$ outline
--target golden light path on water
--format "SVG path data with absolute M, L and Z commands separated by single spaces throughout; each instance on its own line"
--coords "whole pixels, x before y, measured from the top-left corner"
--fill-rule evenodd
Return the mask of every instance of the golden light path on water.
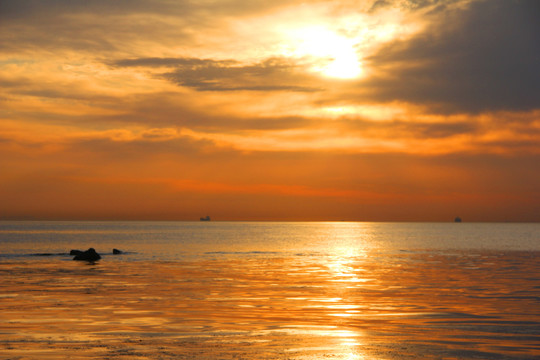
M 535 276 L 540 269 L 537 252 L 400 250 L 397 246 L 385 247 L 378 243 L 376 233 L 381 231 L 380 225 L 357 223 L 328 223 L 323 226 L 301 224 L 284 227 L 285 231 L 309 233 L 310 244 L 288 244 L 288 251 L 276 251 L 275 246 L 258 244 L 256 252 L 249 241 L 225 251 L 214 251 L 183 260 L 131 261 L 108 257 L 93 266 L 46 256 L 33 261 L 12 260 L 0 261 L 0 323 L 0 350 L 7 358 L 76 359 L 106 358 L 111 359 L 268 359 L 311 360 L 327 358 L 346 360 L 373 359 L 456 359 L 471 358 L 494 359 L 507 358 L 529 360 L 540 356 L 537 303 L 540 295 Z M 407 231 L 400 228 L 400 237 L 407 238 Z M 224 235 L 228 225 L 221 225 L 220 234 Z M 155 241 L 143 246 L 156 247 Z M 277 240 L 285 233 L 275 233 Z
M 330 280 L 342 286 L 346 289 L 357 287 L 359 283 L 370 281 L 358 273 L 363 269 L 353 269 L 353 258 L 362 257 L 366 256 L 365 252 L 357 247 L 351 245 L 347 246 L 336 245 L 332 252 L 334 255 L 328 262 L 328 267 L 331 279 Z M 357 349 L 363 345 L 362 339 L 363 333 L 357 330 L 341 330 L 334 331 L 339 335 L 341 345 L 345 348 L 347 353 L 343 355 L 342 360 L 349 360 L 364 359 L 365 357 L 359 354 Z M 357 315 L 361 312 L 361 306 L 343 301 L 343 298 L 336 298 L 332 303 L 326 306 L 331 316 L 341 317 L 345 318 Z M 344 234 L 338 230 L 340 236 L 347 238 L 353 239 L 357 233 L 358 229 L 348 229 L 352 233 Z

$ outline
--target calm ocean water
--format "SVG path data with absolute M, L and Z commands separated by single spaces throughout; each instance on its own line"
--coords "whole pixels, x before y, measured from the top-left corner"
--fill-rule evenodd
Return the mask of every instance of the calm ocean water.
M 318 256 L 333 255 L 342 248 L 350 252 L 374 251 L 383 253 L 407 250 L 461 250 L 540 251 L 540 223 L 521 224 L 513 223 L 378 223 L 344 222 L 305 222 L 299 223 L 281 222 L 25 222 L 0 222 L 0 258 L 24 257 L 39 254 L 61 254 L 73 249 L 85 249 L 93 247 L 102 254 L 110 253 L 114 247 L 128 252 L 128 256 L 120 257 L 125 261 L 150 260 L 175 260 L 212 255 L 266 255 L 271 256 L 296 254 Z
M 295 223 L 260 222 L 3 222 L 0 227 L 0 359 L 322 359 L 540 359 L 540 224 L 444 223 L 393 223 L 317 222 Z M 93 247 L 104 257 L 95 264 L 76 262 L 68 254 L 71 249 L 85 249 Z M 123 250 L 123 255 L 112 255 L 112 248 Z

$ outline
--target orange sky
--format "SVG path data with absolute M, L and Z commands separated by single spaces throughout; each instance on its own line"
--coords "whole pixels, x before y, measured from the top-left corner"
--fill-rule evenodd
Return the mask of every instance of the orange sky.
M 536 38 L 540 32 L 540 4 L 536 1 L 473 0 L 281 1 L 105 1 L 19 0 L 0 4 L 0 219 L 140 219 L 195 220 L 207 214 L 218 220 L 347 220 L 370 221 L 451 221 L 457 214 L 467 221 L 540 221 L 540 46 Z

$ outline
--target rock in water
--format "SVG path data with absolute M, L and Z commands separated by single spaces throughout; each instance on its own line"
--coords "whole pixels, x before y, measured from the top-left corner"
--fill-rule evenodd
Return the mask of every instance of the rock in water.
M 70 252 L 70 255 L 79 255 L 83 253 L 84 253 L 84 251 L 72 249 Z
M 88 250 L 76 255 L 73 260 L 78 260 L 85 261 L 94 262 L 102 258 L 101 257 L 97 252 L 96 252 L 94 248 L 89 248 Z
M 123 253 L 122 251 L 117 249 L 113 249 L 113 254 L 118 255 L 118 254 L 122 254 Z

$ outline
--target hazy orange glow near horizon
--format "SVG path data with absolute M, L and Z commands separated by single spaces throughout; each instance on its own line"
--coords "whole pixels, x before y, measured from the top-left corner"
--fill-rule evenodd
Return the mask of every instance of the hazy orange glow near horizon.
M 104 1 L 0 1 L 0 219 L 114 219 L 195 220 L 207 214 L 218 220 L 449 221 L 458 215 L 467 221 L 540 221 L 540 8 L 538 1 L 471 0 L 269 1 Z

